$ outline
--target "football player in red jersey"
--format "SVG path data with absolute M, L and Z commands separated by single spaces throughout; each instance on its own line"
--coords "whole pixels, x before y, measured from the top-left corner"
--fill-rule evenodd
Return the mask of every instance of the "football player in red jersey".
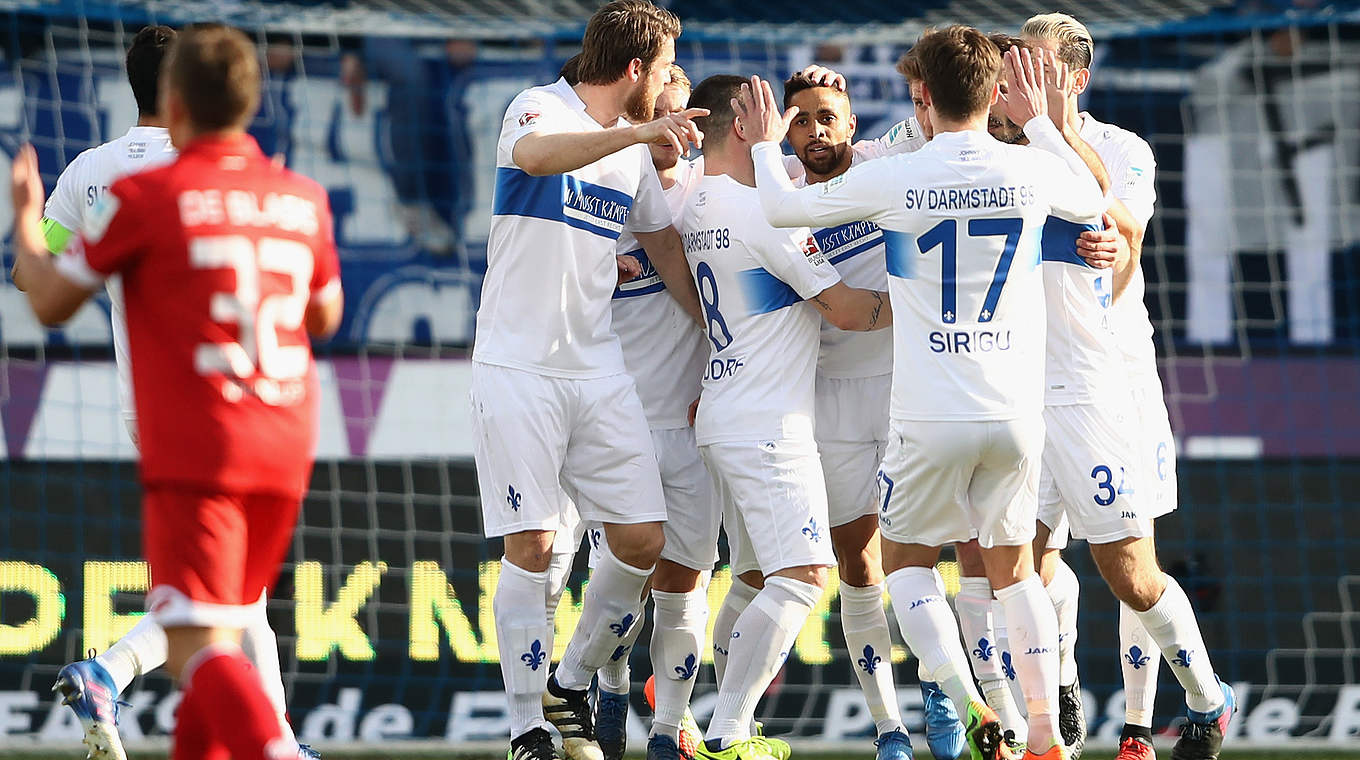
M 182 687 L 173 756 L 177 760 L 273 760 L 298 757 L 296 742 L 283 736 L 260 680 L 239 646 L 242 619 L 273 583 L 284 558 L 313 463 L 318 427 L 317 376 L 308 336 L 330 336 L 338 326 L 343 302 L 327 197 L 321 186 L 271 163 L 245 131 L 259 103 L 260 82 L 256 51 L 244 34 L 219 25 L 184 30 L 165 61 L 161 108 L 180 156 L 172 164 L 118 180 L 62 258 L 47 255 L 40 225 L 44 195 L 33 149 L 26 146 L 13 164 L 14 248 L 32 280 L 28 299 L 39 320 L 50 326 L 68 319 L 110 274 L 122 274 L 126 302 L 143 487 L 144 548 L 153 580 L 147 606 L 167 630 L 169 665 Z

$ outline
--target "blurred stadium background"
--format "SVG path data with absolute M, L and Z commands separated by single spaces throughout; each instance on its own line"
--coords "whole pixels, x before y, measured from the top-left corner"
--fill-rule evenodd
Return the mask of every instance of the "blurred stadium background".
M 1360 8 L 1326 0 L 917 0 L 844 0 L 816 7 L 773 0 L 670 0 L 686 26 L 677 54 L 693 80 L 728 72 L 780 78 L 814 60 L 848 75 L 862 135 L 875 136 L 909 111 L 906 90 L 891 66 L 924 25 L 952 21 L 1012 31 L 1032 12 L 1068 10 L 1089 24 L 1098 42 L 1088 110 L 1147 138 L 1156 152 L 1158 204 L 1143 258 L 1164 380 L 1179 444 L 1182 509 L 1160 523 L 1161 559 L 1194 597 L 1220 673 L 1235 682 L 1245 707 L 1229 746 L 1325 745 L 1328 758 L 1360 748 L 1360 275 Z M 468 346 L 485 258 L 496 137 L 503 109 L 519 89 L 551 80 L 575 47 L 595 0 L 409 0 L 260 2 L 255 0 L 0 0 L 0 175 L 24 140 L 36 143 L 49 191 L 61 169 L 82 150 L 123 133 L 137 115 L 120 66 L 125 45 L 142 24 L 224 20 L 253 33 L 266 60 L 267 93 L 252 131 L 264 148 L 327 186 L 335 210 L 348 303 L 344 328 L 320 353 L 325 390 L 320 458 L 290 560 L 271 604 L 299 736 L 327 748 L 348 745 L 484 747 L 507 729 L 489 617 L 499 546 L 480 537 L 466 404 Z M 106 303 L 90 305 L 65 330 L 43 331 L 7 281 L 0 295 L 0 747 L 74 748 L 79 728 L 47 692 L 60 664 L 106 646 L 133 623 L 145 584 L 133 450 L 117 412 Z M 873 727 L 852 676 L 831 597 L 801 635 L 760 716 L 772 731 L 828 742 L 867 741 Z M 1113 602 L 1083 551 L 1070 552 L 1083 581 L 1080 658 L 1093 737 L 1112 743 L 1122 720 Z M 122 723 L 128 740 L 165 735 L 176 700 L 159 674 L 135 684 Z M 1166 673 L 1157 715 L 1160 730 L 1180 715 L 1180 691 Z M 898 670 L 905 715 L 920 724 L 914 668 Z M 584 571 L 579 568 L 557 619 L 566 628 L 576 620 Z M 694 710 L 703 718 L 712 705 L 712 673 L 704 672 Z M 633 657 L 638 688 L 648 671 L 645 633 Z M 10 234 L 8 197 L 0 198 L 0 232 Z M 718 600 L 728 580 L 719 572 L 711 593 Z

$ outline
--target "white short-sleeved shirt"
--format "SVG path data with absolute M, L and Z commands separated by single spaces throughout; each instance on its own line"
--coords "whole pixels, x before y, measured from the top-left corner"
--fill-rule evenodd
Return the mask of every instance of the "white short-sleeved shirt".
M 1048 406 L 1126 402 L 1129 397 L 1128 374 L 1118 339 L 1113 330 L 1111 313 L 1112 281 L 1110 270 L 1093 268 L 1077 254 L 1076 239 L 1087 229 L 1100 229 L 1100 225 L 1075 223 L 1051 216 L 1044 225 L 1042 239 L 1042 270 L 1046 302 L 1047 326 L 1044 404 Z
M 611 325 L 610 302 L 618 279 L 614 253 L 616 241 L 625 228 L 638 232 L 659 231 L 672 223 L 647 147 L 636 144 L 568 173 L 533 177 L 514 164 L 513 148 L 527 134 L 604 131 L 603 127 L 586 113 L 585 104 L 562 78 L 555 83 L 522 91 L 507 108 L 497 149 L 497 175 L 488 245 L 488 262 L 475 333 L 474 360 L 550 376 L 581 379 L 609 376 L 627 371 L 618 340 Z
M 699 396 L 704 365 L 708 357 L 707 342 L 701 329 L 670 295 L 635 236 L 626 231 L 619 237 L 616 252 L 635 256 L 642 265 L 642 275 L 618 285 L 613 294 L 612 323 L 620 341 L 627 370 L 634 378 L 649 426 L 653 430 L 687 428 L 688 405 Z M 678 168 L 676 183 L 663 191 L 674 220 L 678 223 L 690 193 L 703 177 L 703 160 L 701 156 L 693 161 L 682 161 Z
M 124 176 L 169 163 L 177 156 L 166 128 L 135 125 L 121 137 L 82 152 L 66 166 L 46 204 L 44 216 L 75 234 L 84 228 L 84 219 L 116 180 Z M 115 275 L 106 279 L 105 284 L 111 307 L 111 327 L 119 384 L 119 401 L 123 415 L 130 418 L 134 413 L 126 318 L 120 278 Z
M 1031 141 L 1045 150 L 1002 144 L 983 132 L 942 132 L 920 151 L 865 163 L 826 183 L 796 191 L 784 175 L 774 143 L 760 143 L 754 150 L 759 193 L 766 218 L 781 224 L 807 223 L 828 226 L 858 219 L 874 220 L 884 231 L 894 334 L 894 372 L 891 417 L 903 420 L 1003 420 L 1038 414 L 1042 410 L 1045 330 L 1044 294 L 1039 268 L 1042 228 L 1049 214 L 1080 222 L 1097 220 L 1106 203 L 1093 177 L 1071 168 L 1082 164 L 1046 118 L 1036 118 L 1025 126 Z
M 777 229 L 764 222 L 756 190 L 723 175 L 703 177 L 684 208 L 680 229 L 689 264 L 695 277 L 707 327 L 710 353 L 703 377 L 703 392 L 696 422 L 697 444 L 801 438 L 812 441 L 815 409 L 814 392 L 821 315 L 804 301 L 841 281 L 835 269 L 817 249 L 808 228 Z M 781 164 L 778 171 L 788 181 Z
M 1081 136 L 1101 158 L 1109 175 L 1112 195 L 1122 201 L 1137 221 L 1146 226 L 1153 214 L 1156 197 L 1155 182 L 1156 163 L 1149 144 L 1134 133 L 1116 126 L 1099 122 L 1086 113 L 1082 113 Z M 1143 378 L 1156 378 L 1156 359 L 1153 341 L 1153 328 L 1145 302 L 1145 279 L 1141 266 L 1132 273 L 1130 281 L 1120 298 L 1110 309 L 1111 322 L 1130 375 Z
M 821 250 L 849 286 L 884 291 L 888 288 L 883 234 L 874 222 L 856 221 L 832 227 L 814 229 L 813 234 Z M 891 330 L 844 331 L 823 320 L 818 372 L 825 377 L 844 379 L 862 378 L 890 374 L 893 367 Z M 913 118 L 893 126 L 881 138 L 856 142 L 852 146 L 851 167 L 856 166 L 865 161 L 919 150 L 927 141 Z M 796 186 L 806 185 L 805 169 L 795 156 L 792 164 L 786 163 Z

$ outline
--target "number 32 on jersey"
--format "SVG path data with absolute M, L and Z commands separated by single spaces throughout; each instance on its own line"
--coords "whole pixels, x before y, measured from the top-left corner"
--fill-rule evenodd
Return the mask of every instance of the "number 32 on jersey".
M 279 332 L 301 330 L 309 297 L 314 261 L 311 248 L 298 241 L 265 237 L 256 243 L 243 235 L 196 237 L 189 242 L 190 265 L 197 269 L 231 269 L 235 274 L 235 290 L 213 292 L 208 306 L 213 321 L 237 327 L 238 340 L 200 343 L 194 357 L 196 371 L 203 375 L 222 374 L 241 381 L 257 378 L 252 389 L 266 404 L 283 405 L 302 394 L 301 380 L 309 373 L 310 351 L 308 344 L 280 345 Z M 283 278 L 261 276 L 275 273 Z

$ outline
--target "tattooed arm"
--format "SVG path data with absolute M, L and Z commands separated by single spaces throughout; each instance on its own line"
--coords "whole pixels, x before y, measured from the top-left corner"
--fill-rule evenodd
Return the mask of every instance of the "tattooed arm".
M 870 331 L 889 327 L 893 320 L 887 292 L 850 287 L 841 282 L 826 289 L 809 300 L 829 323 L 843 330 L 858 331 Z

